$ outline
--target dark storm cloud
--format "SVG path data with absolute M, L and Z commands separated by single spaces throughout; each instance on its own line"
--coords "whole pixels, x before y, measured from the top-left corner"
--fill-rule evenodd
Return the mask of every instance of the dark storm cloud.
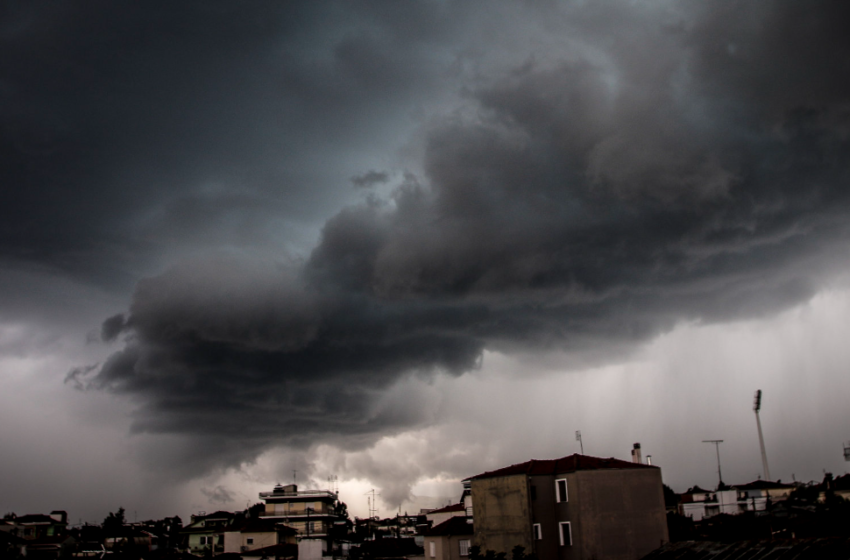
M 168 262 L 168 254 L 225 246 L 279 249 L 288 242 L 279 238 L 282 227 L 307 224 L 340 208 L 336 198 L 346 191 L 345 178 L 364 171 L 356 158 L 368 158 L 375 147 L 385 152 L 386 139 L 364 142 L 363 135 L 376 139 L 409 108 L 409 97 L 433 81 L 432 52 L 405 44 L 383 31 L 368 5 L 350 11 L 344 3 L 329 3 L 319 12 L 309 3 L 258 3 L 246 6 L 216 1 L 165 2 L 156 0 L 131 5 L 100 1 L 78 4 L 47 2 L 4 2 L 0 26 L 0 121 L 0 259 L 40 263 L 83 279 L 121 288 L 138 279 L 141 272 Z
M 506 31 L 485 36 L 532 35 L 530 20 L 550 31 L 549 44 L 517 64 L 479 64 L 466 80 L 464 104 L 431 121 L 422 132 L 421 174 L 408 173 L 391 198 L 345 208 L 325 224 L 319 244 L 305 262 L 270 263 L 247 258 L 198 259 L 139 283 L 127 318 L 104 325 L 105 339 L 124 333 L 127 341 L 87 383 L 139 399 L 136 430 L 237 442 L 241 456 L 218 454 L 214 447 L 199 451 L 210 464 L 239 462 L 276 443 L 299 447 L 344 437 L 354 447 L 428 419 L 427 403 L 408 393 L 387 398 L 389 388 L 409 376 L 445 372 L 456 375 L 477 367 L 484 349 L 511 351 L 563 350 L 598 363 L 686 320 L 718 321 L 773 312 L 811 296 L 831 272 L 847 265 L 849 109 L 847 8 L 843 4 L 778 2 L 675 5 L 670 9 L 604 1 L 587 5 L 527 6 L 526 20 L 491 15 L 483 25 Z M 364 81 L 391 64 L 366 35 L 338 45 L 347 68 Z M 474 49 L 459 56 L 480 62 Z
M 389 182 L 389 175 L 385 172 L 380 172 L 373 170 L 371 170 L 363 174 L 352 177 L 351 180 L 354 186 L 360 188 L 366 188 L 374 186 L 378 184 Z

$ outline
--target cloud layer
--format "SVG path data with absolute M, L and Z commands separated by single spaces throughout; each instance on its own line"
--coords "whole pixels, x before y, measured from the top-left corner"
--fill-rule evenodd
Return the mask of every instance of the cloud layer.
M 198 468 L 238 464 L 277 444 L 303 449 L 326 442 L 353 449 L 434 419 L 430 400 L 398 390 L 409 380 L 440 372 L 458 376 L 479 366 L 485 349 L 507 352 L 565 351 L 573 367 L 613 360 L 682 321 L 720 321 L 775 312 L 811 297 L 828 276 L 847 267 L 850 110 L 848 8 L 828 1 L 648 5 L 613 1 L 589 3 L 491 4 L 474 9 L 450 2 L 382 13 L 376 4 L 336 5 L 340 14 L 315 39 L 300 36 L 293 21 L 317 25 L 316 14 L 241 11 L 233 25 L 227 8 L 192 4 L 179 14 L 165 9 L 123 16 L 159 29 L 154 47 L 122 36 L 104 41 L 125 45 L 108 75 L 133 65 L 138 82 L 110 80 L 76 102 L 83 107 L 99 106 L 120 93 L 115 121 L 90 125 L 99 138 L 52 160 L 59 176 L 79 185 L 109 148 L 149 160 L 142 189 L 133 178 L 115 196 L 112 181 L 100 181 L 73 204 L 106 205 L 95 213 L 149 225 L 115 229 L 171 236 L 195 250 L 233 246 L 244 232 L 245 246 L 265 252 L 225 251 L 188 258 L 138 284 L 128 313 L 104 321 L 102 338 L 122 345 L 99 369 L 73 378 L 89 386 L 131 396 L 137 403 L 135 430 L 216 439 L 222 446 L 197 445 Z M 272 256 L 281 243 L 251 229 L 294 200 L 292 213 L 340 199 L 338 187 L 362 192 L 370 186 L 362 203 L 347 204 L 323 224 L 319 241 L 306 257 Z M 267 140 L 299 173 L 319 181 L 323 165 L 335 166 L 335 143 L 325 138 L 339 134 L 342 158 L 356 153 L 357 140 L 381 132 L 407 147 L 381 170 L 370 160 L 352 172 L 339 167 L 340 186 L 311 190 L 255 152 Z M 47 251 L 68 227 L 98 238 L 113 221 L 101 218 L 85 227 L 60 199 L 50 199 L 61 219 L 38 246 Z M 64 138 L 54 122 L 38 142 L 16 135 L 19 167 L 52 157 Z M 398 140 L 380 114 L 382 107 L 429 108 L 415 132 Z M 244 93 L 257 104 L 208 123 L 208 104 L 235 109 Z M 245 81 L 231 89 L 188 55 L 203 61 Z M 149 120 L 159 106 L 148 101 L 168 81 L 168 115 Z M 266 136 L 247 131 L 263 118 L 289 123 Z M 132 161 L 106 157 L 115 167 L 98 166 L 98 174 L 137 169 Z M 179 43 L 172 65 L 158 68 L 158 50 Z M 228 185 L 203 191 L 204 176 Z M 5 169 L 6 177 L 36 177 L 36 173 Z M 32 179 L 36 187 L 55 191 L 54 182 Z M 264 78 L 273 65 L 278 83 Z M 106 132 L 122 130 L 118 143 Z M 419 102 L 428 93 L 440 103 Z M 447 23 L 457 36 L 439 30 Z

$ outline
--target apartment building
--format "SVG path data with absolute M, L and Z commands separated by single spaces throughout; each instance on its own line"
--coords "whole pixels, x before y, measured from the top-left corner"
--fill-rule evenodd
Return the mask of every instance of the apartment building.
M 468 478 L 474 510 L 474 542 L 484 550 L 509 553 L 518 544 L 542 559 L 577 560 L 605 559 L 612 560 L 637 560 L 669 540 L 666 519 L 661 472 L 658 467 L 639 463 L 574 454 L 560 459 L 532 460 Z

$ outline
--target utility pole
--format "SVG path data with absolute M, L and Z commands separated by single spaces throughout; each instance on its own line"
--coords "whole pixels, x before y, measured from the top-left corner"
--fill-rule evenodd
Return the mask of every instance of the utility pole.
M 576 439 L 580 444 L 580 448 L 582 456 L 583 454 L 583 445 L 581 432 L 580 430 L 576 430 L 575 435 L 576 435 Z
M 719 482 L 718 489 L 723 486 L 721 468 L 720 458 L 719 451 L 719 444 L 723 442 L 723 440 L 702 440 L 702 442 L 707 443 L 713 443 L 716 447 L 717 458 L 718 474 Z
M 765 480 L 770 481 L 771 479 L 768 464 L 759 414 L 761 404 L 762 390 L 758 390 L 755 392 L 753 409 L 755 413 L 757 424 L 761 455 Z

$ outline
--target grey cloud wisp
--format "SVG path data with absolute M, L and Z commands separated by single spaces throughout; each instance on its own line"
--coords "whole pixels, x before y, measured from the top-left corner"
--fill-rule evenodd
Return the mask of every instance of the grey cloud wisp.
M 347 206 L 325 223 L 319 243 L 304 261 L 233 256 L 199 257 L 139 283 L 128 314 L 105 321 L 103 336 L 124 346 L 86 378 L 87 385 L 129 395 L 138 401 L 136 430 L 239 441 L 236 456 L 205 449 L 207 466 L 244 460 L 275 444 L 303 448 L 325 440 L 356 449 L 380 436 L 430 421 L 429 409 L 413 395 L 386 397 L 388 388 L 408 376 L 459 375 L 479 366 L 485 349 L 509 352 L 563 351 L 580 365 L 609 360 L 683 321 L 719 321 L 773 312 L 809 297 L 833 275 L 846 269 L 850 195 L 850 37 L 846 5 L 826 2 L 697 3 L 666 8 L 606 3 L 522 8 L 528 20 L 550 24 L 547 47 L 515 63 L 483 64 L 464 75 L 461 101 L 423 124 L 416 140 L 419 168 L 406 174 L 387 197 L 375 193 L 364 203 Z M 364 184 L 381 183 L 389 176 L 374 169 L 357 176 Z M 472 51 L 459 55 L 473 65 L 485 56 Z M 481 26 L 512 26 L 506 21 L 482 18 Z

